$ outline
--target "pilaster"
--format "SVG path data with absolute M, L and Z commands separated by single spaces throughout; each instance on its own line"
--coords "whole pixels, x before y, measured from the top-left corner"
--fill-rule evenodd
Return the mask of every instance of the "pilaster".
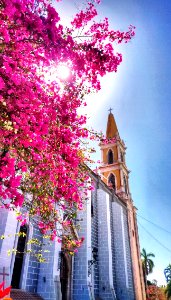
M 127 214 L 126 207 L 122 206 L 119 202 L 112 202 L 113 229 L 114 241 L 115 268 L 114 272 L 115 272 L 116 295 L 118 300 L 135 300 L 134 292 L 134 288 L 132 272 L 132 267 L 130 249 L 128 230 L 127 221 Z
M 80 221 L 81 227 L 79 231 L 79 235 L 80 237 L 84 237 L 84 241 L 81 247 L 79 248 L 77 254 L 76 252 L 74 256 L 73 277 L 73 300 L 89 300 L 89 299 L 93 300 L 94 298 L 93 278 L 92 269 L 90 263 L 92 259 L 91 235 L 91 191 L 88 191 L 88 199 L 86 200 L 84 209 L 81 211 L 79 211 L 77 217 L 83 221 Z
M 51 244 L 47 244 L 47 239 L 44 239 L 44 242 L 46 245 L 42 247 L 42 251 L 43 255 L 46 260 L 46 262 L 40 264 L 40 267 L 38 280 L 37 293 L 45 300 L 61 300 L 60 295 L 60 266 L 59 262 L 60 258 L 59 258 L 61 247 L 60 243 L 53 241 L 52 240 Z
M 8 250 L 12 250 L 15 246 L 15 242 L 16 236 L 15 236 L 18 220 L 17 222 L 15 213 L 4 208 L 1 208 L 0 213 L 0 235 L 4 235 L 4 239 L 0 240 L 1 241 L 0 250 L 0 274 L 5 266 L 5 272 L 9 274 L 8 276 L 5 276 L 5 286 L 9 286 L 11 282 L 12 271 L 11 267 L 12 255 L 8 256 L 7 252 Z M 2 275 L 0 275 L 0 282 L 2 282 Z
M 109 201 L 109 196 L 106 192 L 101 189 L 98 189 L 97 192 L 98 217 L 98 239 L 99 243 L 98 248 L 98 253 L 99 275 L 99 295 L 101 299 L 106 300 L 114 300 L 115 298 L 115 293 L 113 283 L 113 277 L 112 260 L 112 256 L 111 233 L 111 225 L 110 218 Z
M 136 300 L 144 300 L 146 299 L 144 283 L 143 278 L 142 267 L 141 263 L 140 250 L 139 240 L 138 233 L 138 229 L 137 225 L 135 209 L 131 200 L 129 199 L 127 203 L 128 213 L 128 223 L 130 240 L 131 252 L 132 261 L 133 269 L 133 276 L 134 280 L 135 292 Z

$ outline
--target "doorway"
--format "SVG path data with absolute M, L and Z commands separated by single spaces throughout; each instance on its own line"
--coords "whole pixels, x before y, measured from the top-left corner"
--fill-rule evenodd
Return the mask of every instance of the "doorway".
M 22 225 L 24 226 L 21 226 L 19 232 L 24 233 L 24 234 L 19 236 L 17 246 L 17 253 L 16 253 L 14 265 L 12 279 L 11 284 L 12 288 L 17 289 L 21 288 L 20 287 L 20 280 L 23 267 L 24 256 L 24 252 L 26 244 L 27 234 L 28 230 L 26 225 Z
M 62 300 L 71 300 L 71 282 L 72 264 L 72 256 L 65 252 L 62 252 L 61 255 L 61 261 L 60 274 L 61 290 L 62 296 Z

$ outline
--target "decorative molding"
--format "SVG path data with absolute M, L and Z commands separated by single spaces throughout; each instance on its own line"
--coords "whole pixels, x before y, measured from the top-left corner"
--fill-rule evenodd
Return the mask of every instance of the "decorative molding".
M 113 143 L 109 143 L 104 145 L 100 145 L 100 149 L 102 150 L 110 147 L 117 146 L 117 142 Z

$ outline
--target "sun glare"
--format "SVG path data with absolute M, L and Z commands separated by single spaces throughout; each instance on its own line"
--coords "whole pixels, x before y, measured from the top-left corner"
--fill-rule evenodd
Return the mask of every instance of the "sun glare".
M 70 75 L 70 70 L 66 65 L 62 65 L 62 64 L 58 66 L 57 69 L 57 77 L 64 80 L 68 78 Z
M 71 69 L 65 64 L 61 64 L 57 65 L 52 65 L 51 67 L 45 68 L 44 67 L 43 74 L 44 78 L 47 83 L 50 82 L 57 82 L 59 84 L 66 80 L 70 77 L 71 73 Z

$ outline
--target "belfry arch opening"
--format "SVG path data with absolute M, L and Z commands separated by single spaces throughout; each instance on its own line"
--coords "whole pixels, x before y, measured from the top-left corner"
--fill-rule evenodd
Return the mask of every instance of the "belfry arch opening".
M 112 188 L 115 192 L 116 190 L 116 182 L 115 177 L 113 173 L 111 173 L 108 178 L 108 186 Z
M 114 161 L 113 152 L 111 149 L 109 149 L 108 154 L 108 164 L 113 164 Z

